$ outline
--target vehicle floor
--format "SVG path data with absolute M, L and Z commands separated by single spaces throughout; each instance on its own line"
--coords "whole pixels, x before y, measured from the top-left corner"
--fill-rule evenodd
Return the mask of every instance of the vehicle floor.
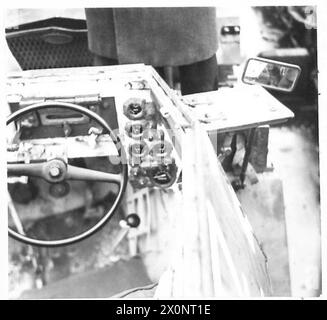
M 9 239 L 9 299 L 39 299 L 62 298 L 106 298 L 132 288 L 151 284 L 144 265 L 142 259 L 137 256 L 131 258 L 128 247 L 128 242 L 119 224 L 124 211 L 120 208 L 109 222 L 98 232 L 81 242 L 66 246 L 50 248 L 42 248 L 28 246 L 13 239 Z M 68 214 L 48 220 L 46 224 L 41 227 L 58 236 L 65 233 L 65 219 Z
M 141 258 L 136 257 L 128 260 L 121 260 L 112 265 L 96 270 L 89 271 L 79 274 L 74 275 L 50 284 L 40 289 L 36 289 L 25 291 L 20 297 L 20 299 L 63 299 L 86 298 L 108 298 L 132 288 L 141 287 L 151 284 L 151 281 L 147 275 L 144 265 Z M 145 291 L 144 295 L 147 296 L 149 292 Z
M 295 119 L 284 125 L 271 128 L 269 134 L 269 155 L 268 165 L 273 164 L 273 171 L 258 175 L 259 183 L 249 186 L 237 193 L 243 208 L 247 214 L 256 235 L 263 248 L 268 260 L 268 268 L 274 296 L 312 297 L 321 295 L 321 248 L 319 154 L 318 135 L 317 136 L 318 121 L 316 107 L 312 105 L 307 108 L 295 108 Z

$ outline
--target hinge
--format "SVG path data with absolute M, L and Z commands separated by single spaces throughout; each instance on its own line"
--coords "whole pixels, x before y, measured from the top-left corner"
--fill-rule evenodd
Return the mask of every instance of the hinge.
M 56 97 L 36 98 L 22 99 L 18 102 L 20 107 L 25 107 L 34 104 L 41 103 L 47 101 L 53 101 L 70 103 L 80 105 L 90 105 L 100 103 L 101 99 L 100 95 L 88 95 L 84 96 L 66 97 Z

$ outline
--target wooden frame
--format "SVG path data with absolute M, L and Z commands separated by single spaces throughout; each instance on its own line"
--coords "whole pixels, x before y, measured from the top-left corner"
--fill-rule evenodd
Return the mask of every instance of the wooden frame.
M 135 93 L 132 85 L 125 86 L 134 81 L 146 81 L 153 100 L 156 104 L 164 125 L 174 137 L 176 155 L 179 159 L 183 177 L 181 181 L 166 190 L 159 189 L 135 190 L 128 188 L 126 195 L 127 208 L 133 206 L 134 199 L 142 199 L 146 195 L 147 216 L 145 225 L 141 223 L 137 229 L 131 230 L 128 237 L 131 255 L 139 254 L 143 257 L 150 277 L 159 282 L 155 295 L 158 298 L 180 298 L 269 296 L 271 292 L 269 277 L 267 271 L 267 259 L 261 248 L 228 180 L 218 160 L 206 131 L 206 127 L 202 125 L 189 108 L 187 104 L 169 88 L 152 67 L 142 65 L 78 68 L 27 71 L 8 79 L 7 98 L 11 103 L 29 103 L 45 98 L 56 100 L 60 91 L 66 98 L 84 97 L 98 95 L 115 97 L 119 126 L 124 127 L 122 108 L 123 101 Z M 79 88 L 71 85 L 78 82 L 82 84 Z M 138 208 L 132 208 L 141 215 Z M 49 84 L 57 83 L 55 87 Z

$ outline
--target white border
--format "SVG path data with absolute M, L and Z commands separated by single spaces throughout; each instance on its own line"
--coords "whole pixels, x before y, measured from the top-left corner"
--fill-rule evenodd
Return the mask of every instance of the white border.
M 322 227 L 322 266 L 323 276 L 322 280 L 323 288 L 323 294 L 321 298 L 327 298 L 327 245 L 326 241 L 327 231 L 327 168 L 326 164 L 327 158 L 327 98 L 326 94 L 327 82 L 326 75 L 327 67 L 327 38 L 324 33 L 327 28 L 327 3 L 323 0 L 309 1 L 269 0 L 255 1 L 217 0 L 187 1 L 183 0 L 175 1 L 154 1 L 144 0 L 141 2 L 137 2 L 129 0 L 118 1 L 108 0 L 70 0 L 67 6 L 67 1 L 57 0 L 54 5 L 49 5 L 49 2 L 31 0 L 27 2 L 20 0 L 12 0 L 2 8 L 1 17 L 2 38 L 1 36 L 1 48 L 5 48 L 4 38 L 4 22 L 5 10 L 11 8 L 63 8 L 67 7 L 71 8 L 96 7 L 131 7 L 140 6 L 144 7 L 187 6 L 211 6 L 236 7 L 260 5 L 260 6 L 295 5 L 318 5 L 318 60 L 319 76 L 318 80 L 320 96 L 319 97 L 319 119 L 320 151 L 320 175 L 321 179 L 320 184 Z M 8 291 L 7 265 L 8 257 L 7 215 L 7 200 L 6 196 L 7 192 L 5 183 L 0 183 L 0 212 L 5 213 L 0 215 L 0 299 L 7 299 Z M 1 69 L 0 69 L 2 85 L 0 87 L 1 104 L 0 113 L 1 121 L 0 132 L 5 132 L 5 112 L 6 108 L 2 107 L 6 104 L 3 86 L 5 82 L 5 54 L 1 54 Z M 0 156 L 0 181 L 6 181 L 6 176 L 5 159 Z M 3 134 L 0 137 L 0 150 L 5 150 L 5 138 Z

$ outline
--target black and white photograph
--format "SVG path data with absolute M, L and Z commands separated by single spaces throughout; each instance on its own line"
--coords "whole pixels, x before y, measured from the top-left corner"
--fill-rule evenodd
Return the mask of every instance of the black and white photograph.
M 4 73 L 2 86 L 5 158 L 2 195 L 3 209 L 9 212 L 3 218 L 5 246 L 2 259 L 7 266 L 0 270 L 8 282 L 7 300 L 67 299 L 115 299 L 117 303 L 127 301 L 178 299 L 323 299 L 325 292 L 325 225 L 322 185 L 322 156 L 327 144 L 321 119 L 322 77 L 320 36 L 321 7 L 318 3 L 252 4 L 233 5 L 215 2 L 184 5 L 126 6 L 120 4 L 94 5 L 90 0 L 86 5 L 52 8 L 41 5 L 3 8 L 3 53 Z M 146 318 L 158 310 L 136 309 L 122 304 L 114 311 L 120 315 L 132 315 L 139 311 Z M 198 308 L 174 306 L 174 314 L 204 314 L 211 311 L 199 302 Z

